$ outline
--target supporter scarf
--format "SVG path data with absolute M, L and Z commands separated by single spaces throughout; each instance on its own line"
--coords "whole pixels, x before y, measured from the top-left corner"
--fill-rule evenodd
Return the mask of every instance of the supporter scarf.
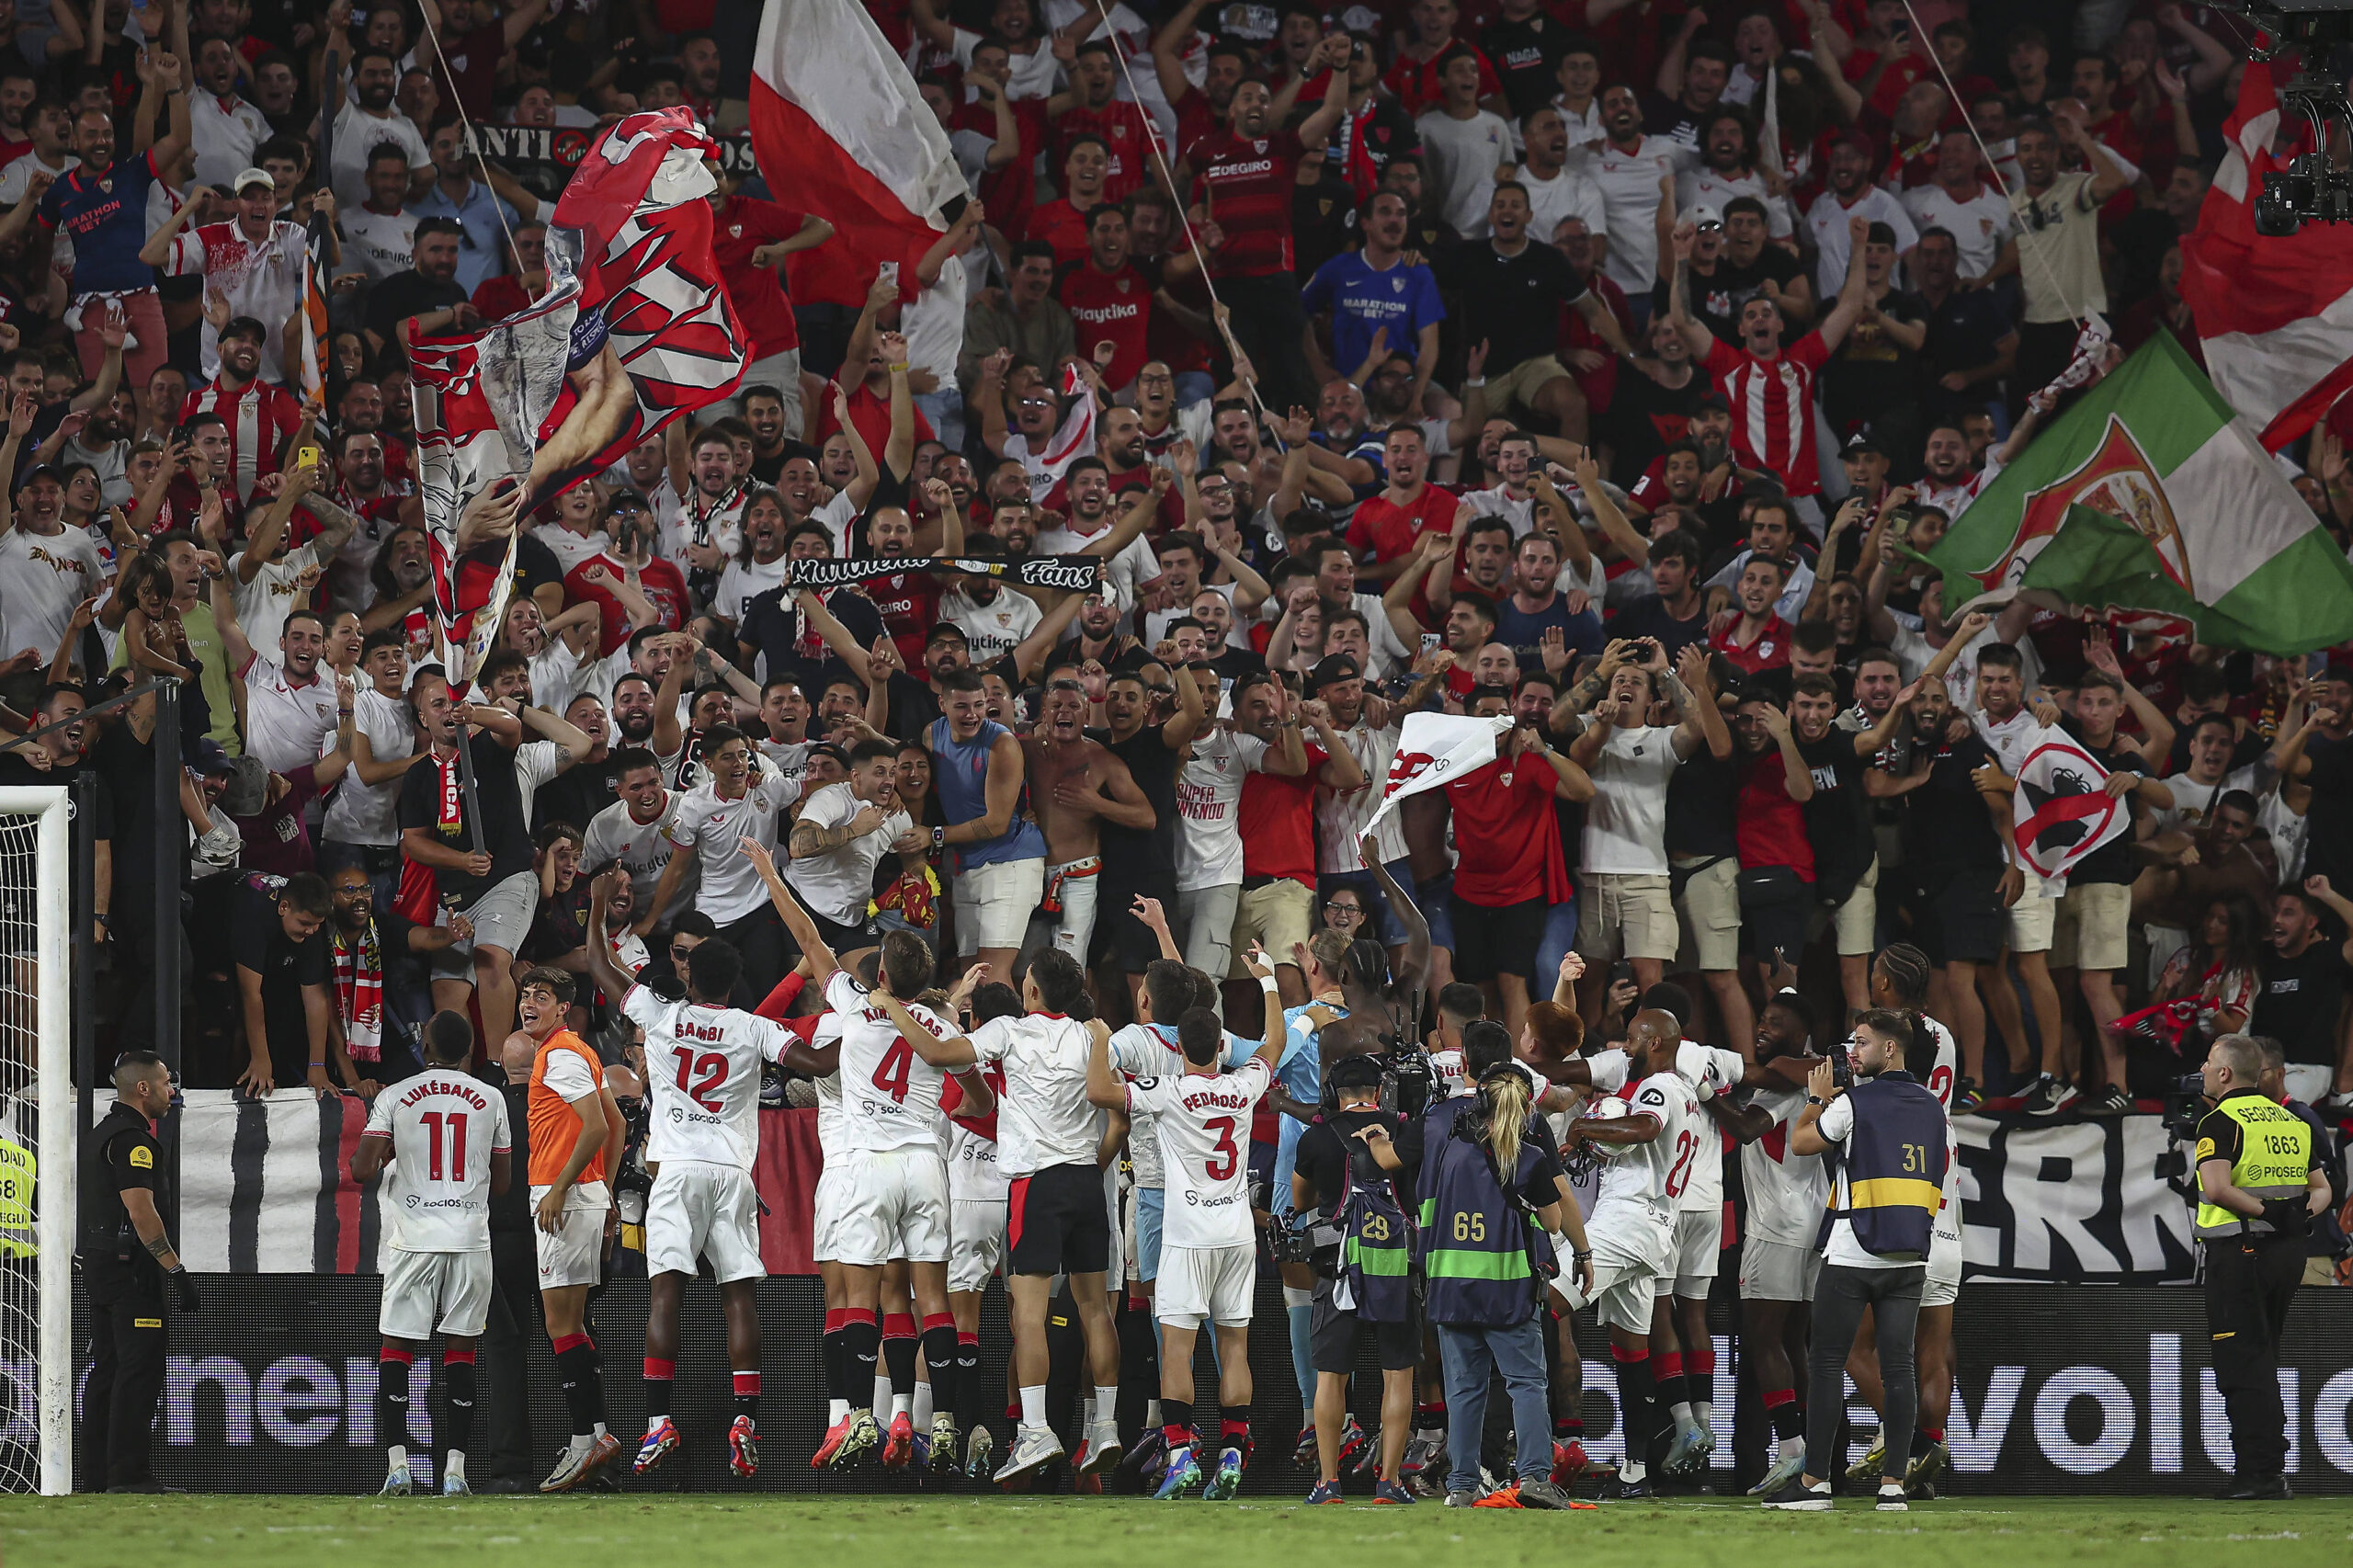
M 338 931 L 333 944 L 334 978 L 339 1016 L 350 1056 L 355 1062 L 380 1062 L 384 991 L 381 943 L 375 921 L 371 917 L 351 946 Z
M 1099 583 L 1103 563 L 1101 557 L 1086 555 L 1017 558 L 880 557 L 805 560 L 791 562 L 787 582 L 790 586 L 824 589 L 861 583 L 881 575 L 926 571 L 1001 578 L 1021 586 L 1093 592 Z
M 456 837 L 462 825 L 462 801 L 461 764 L 459 755 L 455 751 L 445 760 L 437 752 L 431 759 L 437 771 L 439 792 L 439 803 L 436 824 L 446 836 Z

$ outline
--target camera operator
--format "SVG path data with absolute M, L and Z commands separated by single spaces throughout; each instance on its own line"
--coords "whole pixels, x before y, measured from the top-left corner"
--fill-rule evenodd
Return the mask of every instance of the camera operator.
M 1934 1047 L 1903 1014 L 1875 1008 L 1859 1016 L 1850 1047 L 1851 1086 L 1839 1085 L 1835 1063 L 1824 1061 L 1810 1074 L 1808 1096 L 1788 1136 L 1789 1153 L 1830 1155 L 1833 1181 L 1824 1250 L 1814 1293 L 1805 1472 L 1766 1498 L 1764 1506 L 1789 1511 L 1827 1511 L 1831 1506 L 1830 1470 L 1845 1402 L 1846 1367 L 1866 1305 L 1872 1309 L 1884 1394 L 1883 1469 L 1876 1506 L 1882 1511 L 1907 1511 L 1903 1481 L 1916 1416 L 1914 1343 L 1934 1223 L 1941 1206 L 1943 1176 L 1950 1157 L 1950 1129 L 1941 1103 L 1906 1067 L 1915 1057 L 1933 1058 Z
M 1552 1463 L 1545 1356 L 1537 1311 L 1556 1265 L 1547 1233 L 1567 1227 L 1585 1292 L 1592 1287 L 1590 1258 L 1574 1199 L 1567 1196 L 1552 1133 L 1534 1109 L 1535 1084 L 1511 1055 L 1510 1038 L 1499 1025 L 1482 1018 L 1463 1030 L 1466 1073 L 1477 1085 L 1476 1093 L 1438 1102 L 1425 1115 L 1420 1182 L 1426 1221 L 1418 1245 L 1427 1280 L 1426 1311 L 1438 1335 L 1449 1422 L 1447 1506 L 1566 1508 L 1569 1494 L 1549 1479 Z M 1484 1409 L 1491 1378 L 1500 1371 L 1511 1398 L 1518 1455 L 1516 1485 L 1482 1499 L 1478 1489 Z
M 1313 1223 L 1330 1237 L 1313 1259 L 1316 1276 L 1311 1310 L 1311 1353 L 1317 1378 L 1314 1415 L 1321 1478 L 1310 1499 L 1314 1504 L 1339 1502 L 1340 1442 L 1360 1324 L 1372 1332 L 1381 1372 L 1379 1501 L 1411 1502 L 1399 1479 L 1413 1413 L 1415 1376 L 1422 1347 L 1422 1329 L 1408 1267 L 1411 1238 L 1406 1221 L 1423 1151 L 1419 1117 L 1381 1107 L 1385 1074 L 1379 1058 L 1355 1054 L 1333 1062 L 1325 1079 L 1336 1106 L 1302 1136 L 1292 1182 L 1293 1211 L 1315 1214 Z
M 2278 1383 L 2279 1337 L 2304 1267 L 2305 1238 L 2313 1215 L 2326 1205 L 2331 1192 L 2313 1126 L 2294 1110 L 2273 1101 L 2262 1089 L 2263 1051 L 2253 1037 L 2230 1033 L 2214 1040 L 2202 1069 L 2202 1095 L 2214 1108 L 2199 1122 L 2196 1164 L 2200 1196 L 2194 1228 L 2205 1249 L 2203 1278 L 2215 1379 L 2232 1429 L 2234 1477 L 2219 1494 L 2223 1500 L 2283 1500 L 2292 1495 L 2285 1477 L 2286 1418 Z

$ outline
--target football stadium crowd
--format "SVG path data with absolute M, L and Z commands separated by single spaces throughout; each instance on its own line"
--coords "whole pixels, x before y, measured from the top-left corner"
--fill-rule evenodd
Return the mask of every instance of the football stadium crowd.
M 2204 640 L 2188 616 L 2082 607 L 1998 570 L 2031 499 L 1998 483 L 2138 352 L 2200 360 L 2181 278 L 2247 67 L 2243 23 L 2171 1 L 1777 0 L 1711 11 L 1678 0 L 868 2 L 967 187 L 930 248 L 841 280 L 843 236 L 745 142 L 752 6 L 710 1 L 0 0 L 0 784 L 97 780 L 76 829 L 97 870 L 76 926 L 108 970 L 102 1040 L 140 1086 L 160 950 L 183 949 L 182 1086 L 368 1102 L 361 1179 L 414 1184 L 439 1095 L 482 1103 L 461 1232 L 537 1236 L 538 1270 L 429 1273 L 474 1244 L 438 1231 L 392 1242 L 382 1397 L 405 1408 L 409 1348 L 442 1331 L 472 1345 L 494 1289 L 552 1342 L 574 1433 L 541 1489 L 626 1470 L 582 1295 L 615 1273 L 652 1278 L 641 1471 L 664 1462 L 683 1279 L 720 1279 L 735 1374 L 737 1472 L 758 1466 L 757 1250 L 750 1170 L 758 1108 L 818 1108 L 828 1462 L 1100 1481 L 1123 1460 L 1163 1494 L 1231 1494 L 1249 1449 L 1251 1295 L 1279 1273 L 1303 1416 L 1296 1457 L 1327 1486 L 1552 1507 L 1593 1478 L 1570 1314 L 1597 1302 L 1616 1368 L 1623 1496 L 1702 1474 L 1717 1438 L 1707 1304 L 1723 1257 L 1777 1442 L 1763 1494 L 1827 1507 L 1823 1339 L 1875 1312 L 1854 1360 L 1885 1417 L 1883 1506 L 1938 1486 L 1961 1261 L 1951 1116 L 2078 1119 L 2157 1109 L 2188 1073 L 2315 1112 L 2313 1223 L 2293 1269 L 2335 1283 L 2337 1105 L 2353 1105 L 2353 648 L 2279 653 Z M 430 524 L 411 347 L 514 317 L 550 290 L 550 226 L 579 149 L 623 116 L 685 108 L 716 138 L 710 256 L 743 336 L 741 382 L 552 498 L 471 497 L 449 559 Z M 2343 428 L 2325 416 L 2268 462 L 2339 559 L 2353 516 Z M 2093 500 L 2171 559 L 2204 527 L 2138 446 Z M 435 611 L 444 569 L 512 570 L 494 646 L 457 680 Z M 1925 1208 L 1868 1212 L 1874 1120 L 1932 1124 Z M 980 1386 L 979 1300 L 1001 1267 L 1012 1304 L 1015 1397 Z M 1357 1326 L 1376 1329 L 1382 1418 L 1370 1437 L 1346 1410 Z M 1478 1412 L 1493 1369 L 1511 1393 L 1518 1445 L 1483 1478 Z M 1048 1408 L 1046 1313 L 1061 1300 L 1084 1333 L 1054 1343 L 1085 1414 Z M 1984 500 L 2009 518 L 1982 559 L 1938 551 Z M 1224 1371 L 1198 1421 L 1187 1353 L 1207 1319 Z M 184 846 L 181 917 L 158 928 L 153 875 Z M 2236 1485 L 2272 1496 L 2279 1460 L 2246 1443 Z M 2262 1420 L 2260 1377 L 2224 1375 L 2234 1419 Z M 1142 1377 L 1155 1408 L 1123 1434 L 1114 1398 Z

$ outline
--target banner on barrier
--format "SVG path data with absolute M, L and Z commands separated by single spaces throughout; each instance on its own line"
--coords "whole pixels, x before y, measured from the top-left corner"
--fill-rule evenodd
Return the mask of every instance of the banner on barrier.
M 1972 1117 L 1958 1119 L 1967 1267 L 1970 1279 L 2083 1284 L 2182 1284 L 2195 1278 L 2189 1205 L 2175 1184 L 2188 1181 L 2187 1149 L 2169 1138 L 2161 1118 L 2133 1116 L 2062 1126 Z M 352 1183 L 347 1168 L 367 1113 L 358 1100 L 283 1094 L 255 1102 L 224 1090 L 195 1090 L 181 1115 L 181 1243 L 191 1267 L 207 1273 L 375 1273 L 381 1242 L 374 1189 Z M 819 1163 L 812 1110 L 763 1110 L 756 1180 L 768 1208 L 761 1225 L 763 1259 L 772 1274 L 812 1274 L 810 1210 Z
M 1992 1285 L 1965 1290 L 1955 1317 L 1957 1386 L 1947 1427 L 1955 1495 L 2209 1493 L 2231 1468 L 2228 1424 L 2209 1367 L 2200 1297 L 2179 1290 Z M 390 1436 L 377 1427 L 377 1281 L 358 1278 L 246 1276 L 206 1279 L 204 1312 L 175 1321 L 158 1426 L 158 1477 L 176 1487 L 237 1492 L 358 1493 L 374 1489 Z M 2301 1494 L 2353 1494 L 2353 1290 L 2300 1291 L 2289 1322 L 2280 1384 L 2289 1420 L 2288 1473 Z M 753 1488 L 778 1491 L 840 1486 L 786 1459 L 812 1451 L 823 1436 L 825 1402 L 815 1351 L 824 1304 L 815 1279 L 762 1281 L 764 1429 L 772 1456 Z M 697 1280 L 684 1299 L 674 1416 L 688 1434 L 680 1479 L 696 1491 L 745 1490 L 725 1475 L 724 1428 L 732 1415 L 724 1329 L 715 1288 Z M 470 1472 L 478 1481 L 505 1464 L 545 1467 L 546 1436 L 565 1431 L 567 1416 L 544 1340 L 527 1335 L 520 1401 L 507 1400 L 517 1369 L 501 1366 L 499 1345 L 485 1339 Z M 1578 1328 L 1587 1367 L 1587 1444 L 1597 1456 L 1620 1452 L 1606 1339 L 1588 1321 Z M 1263 1334 L 1250 1345 L 1263 1422 L 1277 1430 L 1298 1412 L 1284 1337 Z M 433 1452 L 432 1425 L 441 1407 L 437 1364 L 419 1358 L 408 1416 L 412 1467 Z M 593 1309 L 596 1330 L 626 1344 L 644 1320 L 645 1283 L 616 1281 Z M 1756 1391 L 1718 1356 L 1718 1422 L 1762 1427 Z M 983 1303 L 984 1376 L 995 1381 L 1007 1346 L 1003 1292 L 992 1289 Z M 638 1379 L 608 1376 L 611 1423 L 625 1433 L 642 1416 Z M 1284 1466 L 1264 1466 L 1245 1477 L 1245 1493 L 1290 1492 L 1294 1481 Z M 1764 1466 L 1762 1447 L 1736 1464 L 1721 1449 L 1715 1468 L 1745 1487 Z M 1258 1317 L 1280 1321 L 1279 1285 L 1270 1278 L 1259 1287 Z M 1727 1302 L 1715 1312 L 1721 1349 L 1737 1323 Z M 1850 1395 L 1852 1419 L 1868 1426 L 1870 1411 Z M 1378 1379 L 1363 1377 L 1356 1387 L 1377 1401 Z M 22 1383 L 30 1367 L 4 1369 Z

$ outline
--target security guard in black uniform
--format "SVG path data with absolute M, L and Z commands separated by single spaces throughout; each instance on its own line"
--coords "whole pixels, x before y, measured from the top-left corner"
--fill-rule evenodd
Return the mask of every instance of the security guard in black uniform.
M 2311 1125 L 2259 1091 L 2263 1055 L 2255 1039 L 2233 1033 L 2215 1040 L 2202 1071 L 2202 1095 L 2214 1108 L 2199 1122 L 2196 1158 L 2200 1196 L 2194 1228 L 2204 1247 L 2204 1287 L 2213 1373 L 2230 1422 L 2235 1463 L 2234 1480 L 2219 1495 L 2227 1500 L 2279 1500 L 2293 1495 L 2283 1473 L 2287 1454 L 2286 1418 L 2277 1380 L 2280 1335 L 2303 1268 L 2304 1239 L 2313 1210 L 2328 1200 L 2327 1176 L 2313 1167 Z
M 128 1052 L 114 1067 L 117 1104 L 93 1130 L 85 1146 L 79 1260 L 93 1310 L 91 1368 L 85 1396 L 83 1426 L 103 1490 L 115 1493 L 154 1493 L 165 1490 L 153 1477 L 151 1461 L 153 1415 L 165 1373 L 165 1298 L 168 1290 L 181 1313 L 197 1311 L 198 1294 L 166 1233 L 156 1200 L 164 1174 L 151 1124 L 171 1108 L 169 1074 L 160 1058 L 147 1052 Z

